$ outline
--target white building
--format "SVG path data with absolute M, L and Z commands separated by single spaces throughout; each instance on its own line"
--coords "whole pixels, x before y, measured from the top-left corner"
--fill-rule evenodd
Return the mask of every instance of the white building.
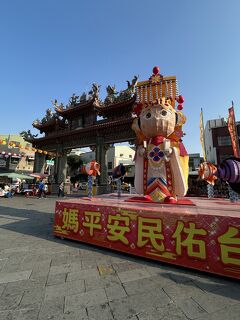
M 211 162 L 218 165 L 225 159 L 233 156 L 233 151 L 230 134 L 229 134 L 227 122 L 224 118 L 219 118 L 221 119 L 208 120 L 206 124 L 204 132 L 205 136 L 206 155 L 207 161 Z M 240 123 L 236 121 L 236 127 L 238 138 L 240 140 Z
M 128 177 L 134 177 L 135 171 L 135 167 L 134 158 L 135 152 L 134 148 L 127 146 L 116 146 L 109 148 L 107 152 L 107 167 L 109 176 L 112 172 L 112 169 L 117 166 L 121 163 L 125 166 L 128 173 Z M 95 152 L 86 152 L 79 155 L 82 160 L 84 164 L 85 164 L 93 160 L 95 160 Z

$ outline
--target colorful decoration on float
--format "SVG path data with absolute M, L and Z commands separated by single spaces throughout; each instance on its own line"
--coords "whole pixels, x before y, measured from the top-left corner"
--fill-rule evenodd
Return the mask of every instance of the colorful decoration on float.
M 205 162 L 206 160 L 206 149 L 205 144 L 204 129 L 203 113 L 203 111 L 201 107 L 200 120 L 200 140 L 202 148 L 203 156 Z
M 127 172 L 125 167 L 122 163 L 118 165 L 118 166 L 113 169 L 112 174 L 112 180 L 116 182 L 117 186 L 117 190 L 118 196 L 119 198 L 121 195 L 121 185 L 124 178 Z
M 154 202 L 176 203 L 177 197 L 181 197 L 186 194 L 188 186 L 188 155 L 182 142 L 183 133 L 182 126 L 187 121 L 182 112 L 184 99 L 179 93 L 176 78 L 174 77 L 163 77 L 159 72 L 159 67 L 153 67 L 153 74 L 148 81 L 138 82 L 137 87 L 137 102 L 134 107 L 133 111 L 136 117 L 133 122 L 132 128 L 135 132 L 137 136 L 137 141 L 135 161 L 135 188 L 138 194 L 149 195 Z M 177 110 L 175 110 L 175 100 L 178 103 Z
M 199 170 L 199 174 L 200 178 L 206 181 L 210 184 L 214 185 L 216 180 L 219 178 L 220 179 L 225 181 L 229 183 L 230 187 L 236 192 L 240 194 L 240 158 L 232 157 L 233 158 L 226 159 L 222 162 L 220 166 L 216 167 L 216 166 L 209 162 L 205 162 L 201 164 L 200 165 Z
M 236 157 L 240 157 L 239 148 L 238 136 L 237 131 L 235 118 L 234 107 L 233 101 L 232 103 L 232 107 L 227 110 L 229 110 L 228 123 L 228 129 L 230 134 L 233 150 L 234 156 Z
M 86 174 L 88 174 L 88 197 L 91 198 L 92 198 L 93 194 L 93 183 L 94 177 L 95 179 L 97 175 L 100 175 L 100 164 L 94 160 L 86 164 L 83 168 L 83 172 L 85 171 Z

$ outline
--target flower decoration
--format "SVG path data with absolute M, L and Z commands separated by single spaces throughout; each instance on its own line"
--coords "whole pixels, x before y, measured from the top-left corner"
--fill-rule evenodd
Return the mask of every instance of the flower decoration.
M 152 151 L 150 151 L 149 155 L 150 159 L 151 157 L 153 161 L 158 162 L 162 157 L 163 159 L 164 153 L 164 152 L 159 149 L 161 148 L 157 147 L 154 147 Z

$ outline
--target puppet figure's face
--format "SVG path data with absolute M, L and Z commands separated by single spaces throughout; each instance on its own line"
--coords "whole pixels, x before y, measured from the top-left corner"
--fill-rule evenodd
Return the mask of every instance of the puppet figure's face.
M 145 108 L 141 111 L 140 118 L 140 126 L 143 133 L 147 138 L 152 138 L 159 135 L 163 136 L 166 138 L 173 133 L 175 128 L 176 122 L 176 114 L 172 107 L 168 106 L 163 106 L 158 104 L 150 107 Z

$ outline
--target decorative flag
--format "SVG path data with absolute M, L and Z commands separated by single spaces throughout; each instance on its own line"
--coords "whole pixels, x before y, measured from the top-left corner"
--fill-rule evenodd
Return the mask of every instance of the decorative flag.
M 204 161 L 206 161 L 206 150 L 205 145 L 204 130 L 203 114 L 202 108 L 201 107 L 200 120 L 200 140 L 202 147 Z
M 239 157 L 239 146 L 237 130 L 236 125 L 235 119 L 234 106 L 232 101 L 232 107 L 231 107 L 227 110 L 229 111 L 228 122 L 228 128 L 230 135 L 232 144 L 233 152 L 235 157 Z

